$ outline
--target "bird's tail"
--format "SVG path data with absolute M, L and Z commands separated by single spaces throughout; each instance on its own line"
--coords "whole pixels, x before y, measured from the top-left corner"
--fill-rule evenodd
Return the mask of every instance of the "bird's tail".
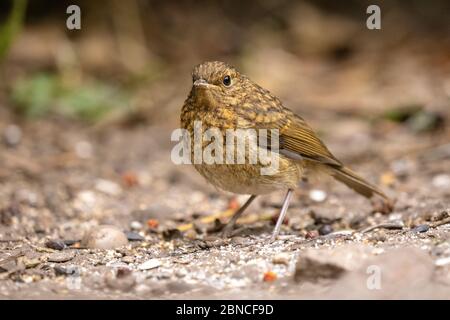
M 389 197 L 376 186 L 368 182 L 364 179 L 348 168 L 343 166 L 337 168 L 332 166 L 330 174 L 337 180 L 343 183 L 358 193 L 370 199 L 374 194 L 380 195 L 385 201 L 390 201 Z

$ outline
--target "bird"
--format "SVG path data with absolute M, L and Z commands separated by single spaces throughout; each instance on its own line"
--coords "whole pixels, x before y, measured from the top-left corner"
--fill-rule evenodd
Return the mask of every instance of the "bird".
M 182 107 L 180 119 L 181 127 L 191 136 L 195 135 L 195 122 L 199 123 L 202 130 L 214 128 L 225 138 L 227 130 L 247 129 L 260 130 L 277 130 L 278 136 L 276 141 L 278 146 L 274 152 L 278 165 L 276 172 L 270 175 L 261 173 L 262 163 L 217 163 L 193 162 L 193 166 L 206 180 L 217 188 L 236 194 L 246 194 L 250 197 L 233 215 L 223 230 L 222 235 L 227 238 L 232 232 L 236 222 L 256 197 L 277 191 L 284 191 L 285 195 L 277 221 L 270 240 L 274 242 L 278 237 L 294 190 L 299 187 L 299 183 L 308 172 L 326 173 L 368 199 L 375 196 L 390 204 L 390 199 L 380 188 L 369 182 L 347 167 L 333 155 L 318 136 L 303 118 L 284 106 L 280 99 L 253 81 L 230 64 L 218 61 L 208 61 L 194 66 L 192 73 L 192 87 Z M 271 149 L 271 143 L 256 145 L 267 151 Z M 191 157 L 194 157 L 194 143 L 191 139 Z M 205 148 L 209 142 L 201 141 L 201 147 Z M 245 152 L 245 159 L 248 160 L 248 148 Z

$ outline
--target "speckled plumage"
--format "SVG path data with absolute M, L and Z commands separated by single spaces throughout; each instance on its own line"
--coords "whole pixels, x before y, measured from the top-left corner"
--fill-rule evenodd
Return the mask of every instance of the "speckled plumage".
M 203 129 L 215 127 L 224 132 L 225 129 L 279 129 L 280 134 L 279 171 L 273 175 L 261 175 L 260 165 L 244 164 L 198 164 L 194 165 L 197 171 L 211 183 L 217 187 L 227 191 L 243 194 L 262 194 L 281 189 L 294 189 L 301 178 L 305 168 L 310 168 L 328 173 L 366 197 L 371 197 L 374 193 L 387 198 L 377 187 L 369 183 L 344 166 L 332 154 L 302 118 L 283 106 L 280 100 L 229 65 L 222 62 L 205 62 L 195 67 L 193 71 L 193 85 L 181 111 L 181 126 L 189 131 L 193 135 L 194 121 L 202 121 Z M 231 83 L 228 87 L 223 83 L 225 75 L 231 78 Z

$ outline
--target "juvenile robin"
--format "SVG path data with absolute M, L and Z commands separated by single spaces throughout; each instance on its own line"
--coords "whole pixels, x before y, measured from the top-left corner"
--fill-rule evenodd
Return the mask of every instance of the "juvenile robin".
M 370 198 L 376 195 L 389 204 L 389 199 L 379 188 L 365 180 L 340 162 L 328 149 L 304 120 L 283 105 L 279 99 L 228 64 L 216 61 L 200 64 L 194 67 L 192 75 L 193 86 L 181 110 L 181 127 L 194 136 L 194 122 L 201 123 L 202 129 L 218 128 L 225 138 L 226 129 L 278 129 L 278 149 L 274 150 L 278 164 L 276 172 L 272 174 L 261 174 L 261 163 L 253 163 L 247 162 L 238 164 L 216 163 L 194 163 L 195 169 L 213 185 L 223 190 L 238 194 L 250 194 L 249 199 L 232 217 L 223 231 L 223 236 L 229 236 L 237 220 L 257 196 L 283 189 L 286 193 L 271 239 L 272 241 L 277 238 L 286 215 L 293 191 L 297 187 L 303 175 L 307 172 L 326 173 L 365 197 Z M 270 144 L 256 146 L 270 149 Z M 192 147 L 192 158 L 194 152 Z

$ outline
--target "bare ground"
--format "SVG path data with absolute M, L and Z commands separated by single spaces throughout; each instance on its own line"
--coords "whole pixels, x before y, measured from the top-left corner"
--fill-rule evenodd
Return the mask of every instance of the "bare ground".
M 304 182 L 296 192 L 280 240 L 273 243 L 267 242 L 283 196 L 277 193 L 259 199 L 248 210 L 231 239 L 220 239 L 219 232 L 231 212 L 245 197 L 233 198 L 210 187 L 189 166 L 174 166 L 170 160 L 170 127 L 105 128 L 99 131 L 59 119 L 19 123 L 10 113 L 3 110 L 0 122 L 0 131 L 4 133 L 10 123 L 18 123 L 23 135 L 18 145 L 10 146 L 5 141 L 0 148 L 0 296 L 6 299 L 122 298 L 127 299 L 204 298 L 265 298 L 450 298 L 450 150 L 448 126 L 434 133 L 416 134 L 403 126 L 383 122 L 374 124 L 358 117 L 335 116 L 316 119 L 324 128 L 334 123 L 335 132 L 325 140 L 341 159 L 370 180 L 377 181 L 396 201 L 394 211 L 388 215 L 377 212 L 377 208 L 345 187 L 329 181 Z M 138 238 L 124 246 L 109 250 L 85 248 L 79 241 L 88 230 L 104 224 L 113 225 L 126 232 L 129 239 Z M 370 291 L 367 282 L 372 273 L 371 265 L 381 272 L 380 286 Z M 311 199 L 311 189 L 323 190 L 326 197 L 322 202 Z

